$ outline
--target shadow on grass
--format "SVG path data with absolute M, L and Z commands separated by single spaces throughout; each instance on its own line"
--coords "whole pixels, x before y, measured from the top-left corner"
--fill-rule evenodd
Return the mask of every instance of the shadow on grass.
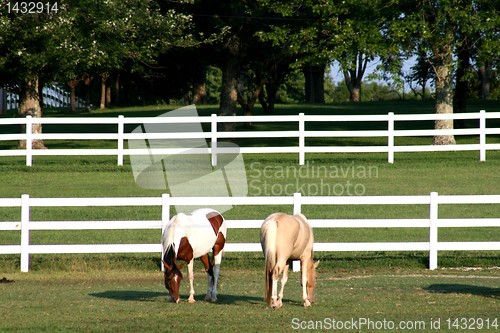
M 225 305 L 246 303 L 249 304 L 264 304 L 263 299 L 263 297 L 254 296 L 242 295 L 222 294 L 218 295 L 218 300 L 216 304 Z
M 128 290 L 114 290 L 110 291 L 106 291 L 97 293 L 92 293 L 88 295 L 99 298 L 104 298 L 113 300 L 128 301 L 141 301 L 146 302 L 155 301 L 156 298 L 161 297 L 167 297 L 165 292 L 138 291 Z
M 159 297 L 161 302 L 163 299 L 166 303 L 168 293 L 166 292 L 136 291 L 130 290 L 113 290 L 88 294 L 93 297 L 102 298 L 120 301 L 131 301 L 148 302 L 157 301 Z M 222 295 L 218 295 L 218 301 L 214 304 L 219 304 L 224 305 L 240 303 L 259 304 L 264 304 L 263 297 L 252 296 L 220 294 Z M 195 296 L 196 301 L 203 302 L 204 295 Z M 186 294 L 181 296 L 181 302 L 186 302 L 189 295 Z
M 500 288 L 494 288 L 490 287 L 469 285 L 461 284 L 433 284 L 423 289 L 430 292 L 435 293 L 447 294 L 451 293 L 464 294 L 476 295 L 485 297 L 489 298 L 500 299 Z

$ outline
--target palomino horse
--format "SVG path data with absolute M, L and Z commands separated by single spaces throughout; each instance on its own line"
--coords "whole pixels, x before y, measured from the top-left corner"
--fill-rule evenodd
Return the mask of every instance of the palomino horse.
M 212 209 L 206 208 L 196 210 L 189 215 L 180 213 L 171 219 L 164 230 L 162 239 L 163 251 L 162 257 L 165 270 L 164 274 L 165 286 L 169 292 L 169 301 L 179 303 L 179 290 L 182 277 L 181 270 L 185 263 L 188 262 L 188 274 L 190 286 L 190 295 L 188 299 L 189 303 L 195 303 L 193 282 L 194 278 L 193 268 L 194 258 L 201 258 L 208 276 L 208 289 L 204 300 L 214 302 L 217 300 L 217 287 L 220 271 L 220 265 L 222 258 L 222 250 L 224 246 L 227 232 L 227 227 L 224 219 L 220 213 Z M 208 257 L 209 251 L 213 251 L 213 263 Z M 177 260 L 185 261 L 178 266 Z
M 263 223 L 260 230 L 260 238 L 262 247 L 265 257 L 265 273 L 266 277 L 265 294 L 265 298 L 267 305 L 276 308 L 282 307 L 283 290 L 288 278 L 288 271 L 289 265 L 292 260 L 301 260 L 301 283 L 303 291 L 302 295 L 304 307 L 309 307 L 314 300 L 314 293 L 316 282 L 316 268 L 319 262 L 313 263 L 313 232 L 311 227 L 305 216 L 301 214 L 297 214 L 292 216 L 284 213 L 276 213 L 269 216 Z M 278 278 L 282 272 L 281 287 L 279 294 L 277 293 L 278 285 Z

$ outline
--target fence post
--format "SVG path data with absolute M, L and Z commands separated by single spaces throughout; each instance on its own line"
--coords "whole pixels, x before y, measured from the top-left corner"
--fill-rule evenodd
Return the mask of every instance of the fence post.
M 30 232 L 30 213 L 29 198 L 30 198 L 28 194 L 23 194 L 21 197 L 21 272 L 29 272 L 29 254 Z
M 124 145 L 124 116 L 119 114 L 118 119 L 118 134 L 117 151 L 118 149 L 117 156 L 117 162 L 118 166 L 123 166 L 124 152 L 123 153 Z
M 305 163 L 305 124 L 304 113 L 299 113 L 299 165 L 304 165 Z
M 429 238 L 429 269 L 432 270 L 436 269 L 438 265 L 437 264 L 438 257 L 437 256 L 438 234 L 438 192 L 431 192 L 430 195 L 430 214 L 429 212 L 430 217 Z
M 479 124 L 480 130 L 480 161 L 486 161 L 486 114 L 485 110 L 480 110 Z
M 297 192 L 293 194 L 293 214 L 296 214 L 301 213 L 301 193 L 299 192 Z M 292 270 L 293 272 L 297 272 L 300 271 L 300 262 L 299 260 L 296 260 L 292 261 Z
M 25 128 L 26 134 L 26 148 L 25 146 L 26 152 L 26 165 L 28 166 L 32 166 L 32 125 L 33 123 L 31 114 L 25 117 L 26 121 L 26 130 Z
M 394 113 L 389 111 L 388 116 L 388 163 L 394 163 Z
M 162 258 L 164 250 L 163 247 L 163 236 L 164 230 L 170 219 L 170 205 L 169 201 L 170 195 L 171 194 L 165 193 L 163 194 L 162 195 L 162 208 L 161 233 L 161 237 L 160 241 L 161 247 L 161 251 L 160 255 L 161 259 L 161 271 L 164 271 L 163 258 Z
M 217 166 L 217 114 L 211 114 L 211 161 L 213 167 Z
M 299 192 L 297 192 L 293 194 L 293 214 L 296 214 L 301 213 L 301 193 Z

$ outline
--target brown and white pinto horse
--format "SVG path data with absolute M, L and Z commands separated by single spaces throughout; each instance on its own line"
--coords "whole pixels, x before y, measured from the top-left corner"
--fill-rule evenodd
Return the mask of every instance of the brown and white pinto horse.
M 165 269 L 164 274 L 165 286 L 169 292 L 169 301 L 178 303 L 180 299 L 179 296 L 179 290 L 182 277 L 181 270 L 185 263 L 188 263 L 188 274 L 190 286 L 190 294 L 188 302 L 195 303 L 193 281 L 194 277 L 193 268 L 195 258 L 201 258 L 208 276 L 208 288 L 205 300 L 213 302 L 217 301 L 217 287 L 220 271 L 220 265 L 222 258 L 222 252 L 226 239 L 227 227 L 224 219 L 220 213 L 212 209 L 206 208 L 196 210 L 189 215 L 180 213 L 172 218 L 167 225 L 163 233 L 162 243 L 163 249 L 162 259 Z M 209 258 L 209 251 L 213 251 L 213 263 Z M 185 261 L 179 265 L 178 260 Z
M 276 213 L 269 216 L 263 223 L 260 230 L 260 239 L 265 258 L 265 274 L 266 278 L 265 289 L 265 298 L 267 305 L 276 308 L 282 307 L 283 290 L 288 278 L 288 271 L 289 265 L 292 260 L 301 260 L 301 283 L 303 290 L 302 296 L 304 307 L 309 307 L 314 300 L 314 294 L 316 283 L 316 268 L 319 262 L 313 263 L 313 232 L 311 227 L 305 216 L 301 214 L 297 214 L 292 216 L 284 213 Z M 280 292 L 277 292 L 278 286 L 278 278 L 281 273 L 283 273 Z

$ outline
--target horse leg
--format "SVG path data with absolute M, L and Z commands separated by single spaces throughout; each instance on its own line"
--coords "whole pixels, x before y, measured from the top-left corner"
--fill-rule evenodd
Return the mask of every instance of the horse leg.
M 220 274 L 220 266 L 222 258 L 222 252 L 220 252 L 215 256 L 214 256 L 213 277 L 213 285 L 212 294 L 210 300 L 212 302 L 216 302 L 217 300 L 217 290 L 218 282 Z
M 211 300 L 211 296 L 213 292 L 214 275 L 213 266 L 209 258 L 208 254 L 201 256 L 201 260 L 205 267 L 205 271 L 207 272 L 207 293 L 204 299 L 205 301 L 209 301 Z
M 282 304 L 278 302 L 277 290 L 278 288 L 278 282 L 280 271 L 278 266 L 275 266 L 275 267 L 272 273 L 272 286 L 271 303 L 271 307 L 274 308 L 280 308 Z
M 311 306 L 311 303 L 308 298 L 307 291 L 307 274 L 308 264 L 308 260 L 301 260 L 301 283 L 303 291 L 303 296 L 302 294 L 304 308 L 305 307 L 307 307 Z
M 284 290 L 285 285 L 288 279 L 288 276 L 289 264 L 287 261 L 287 263 L 284 267 L 281 282 L 281 286 L 280 291 L 278 295 L 277 303 L 278 307 L 281 307 L 282 305 L 282 301 Z
M 190 292 L 189 290 L 190 295 L 188 299 L 188 302 L 191 303 L 195 303 L 194 293 L 195 295 L 194 286 L 194 260 L 192 259 L 188 264 L 188 274 L 189 284 Z
M 222 251 L 224 247 L 225 243 L 225 238 L 224 234 L 219 232 L 213 248 L 213 265 L 211 265 L 211 275 L 210 273 L 208 279 L 209 286 L 206 298 L 211 302 L 217 302 L 217 290 L 218 282 L 220 274 L 220 266 L 222 259 Z
M 288 273 L 287 271 L 289 266 L 287 261 L 282 259 L 283 258 L 278 258 L 275 266 L 273 270 L 272 280 L 272 290 L 271 303 L 271 307 L 276 308 L 280 308 L 282 305 L 282 300 L 284 285 L 286 282 L 288 277 Z M 278 281 L 280 273 L 283 273 L 280 293 L 280 297 L 278 294 Z

